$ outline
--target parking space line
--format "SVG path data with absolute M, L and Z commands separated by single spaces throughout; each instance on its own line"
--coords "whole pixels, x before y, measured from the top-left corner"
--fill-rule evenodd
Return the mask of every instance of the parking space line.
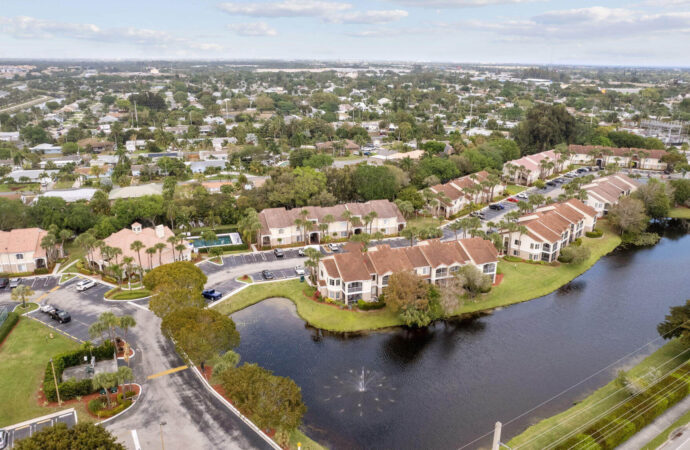
M 23 426 L 13 429 L 15 430 L 12 431 L 19 431 L 30 427 L 30 424 L 28 424 Z

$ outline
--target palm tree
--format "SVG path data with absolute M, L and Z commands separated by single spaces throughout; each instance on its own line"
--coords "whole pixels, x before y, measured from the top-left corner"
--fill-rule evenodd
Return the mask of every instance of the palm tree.
M 119 385 L 120 383 L 123 387 L 123 398 L 125 398 L 125 393 L 127 392 L 126 387 L 126 383 L 133 379 L 133 373 L 131 369 L 127 366 L 122 366 L 117 368 L 116 377 Z
M 119 259 L 118 257 L 123 254 L 123 253 L 122 249 L 116 247 L 112 247 L 112 256 L 114 256 L 117 264 L 119 264 Z
M 139 265 L 140 277 L 143 270 L 143 267 L 141 261 L 141 253 L 140 255 L 141 250 L 145 248 L 145 246 L 141 241 L 137 240 L 135 240 L 135 241 L 131 243 L 130 248 L 132 251 L 136 251 L 137 252 Z
M 166 245 L 164 243 L 160 242 L 158 243 L 156 243 L 153 248 L 158 252 L 159 260 L 159 266 L 163 265 L 162 264 L 162 250 L 165 249 Z
M 365 215 L 364 218 L 365 225 L 369 226 L 369 232 L 371 235 L 374 220 L 378 217 L 378 215 L 376 211 L 371 211 L 371 212 Z
M 176 245 L 175 248 L 177 250 L 179 257 L 180 260 L 182 260 L 183 253 L 186 248 L 187 248 L 185 244 L 180 243 Z
M 118 286 L 121 285 L 122 281 L 123 273 L 122 267 L 121 265 L 116 263 L 117 264 L 110 264 L 107 269 L 117 280 Z
M 32 290 L 30 286 L 21 284 L 15 288 L 11 291 L 11 300 L 22 303 L 22 308 L 25 309 L 26 307 L 26 301 L 27 297 L 30 297 L 34 295 L 34 291 Z
M 152 258 L 155 253 L 156 253 L 157 249 L 153 247 L 150 247 L 146 249 L 146 252 L 149 257 L 149 269 L 150 271 L 153 267 L 152 266 Z
M 53 254 L 53 250 L 56 244 L 55 234 L 49 233 L 43 237 L 40 244 L 41 248 L 45 250 L 49 265 L 52 260 Z
M 95 388 L 102 389 L 105 391 L 105 395 L 107 400 L 108 408 L 111 408 L 112 403 L 111 400 L 109 390 L 113 386 L 118 384 L 118 379 L 116 373 L 111 373 L 103 372 L 101 373 L 95 374 L 92 380 L 92 383 Z
M 346 235 L 349 236 L 349 230 L 352 218 L 352 213 L 348 210 L 347 209 L 341 214 L 341 218 L 345 221 L 346 221 Z
M 93 337 L 107 333 L 110 341 L 114 344 L 115 342 L 115 330 L 120 324 L 120 318 L 111 312 L 104 312 L 99 315 L 97 321 L 92 324 L 89 329 L 89 334 Z
M 127 275 L 129 288 L 131 289 L 131 281 L 132 265 L 133 260 L 134 262 L 134 257 L 127 256 L 123 258 L 123 264 L 125 268 L 125 275 Z
M 123 335 L 124 333 L 123 339 L 127 342 L 127 336 L 128 330 L 136 326 L 136 320 L 131 316 L 122 316 L 118 318 L 118 323 L 117 327 L 123 330 Z
M 462 223 L 459 221 L 455 221 L 448 225 L 448 229 L 449 229 L 454 232 L 455 238 L 455 240 L 458 240 L 458 233 L 462 228 Z
M 64 245 L 66 240 L 72 237 L 72 232 L 68 229 L 64 229 L 59 232 L 58 237 L 61 241 L 60 245 L 60 249 L 61 251 L 63 257 L 64 255 Z
M 305 250 L 305 254 L 308 258 L 304 265 L 310 269 L 310 278 L 313 284 L 316 284 L 316 276 L 319 262 L 322 256 L 321 252 L 313 248 L 308 248 Z
M 173 261 L 175 261 L 176 260 L 175 255 L 175 245 L 178 241 L 178 237 L 174 235 L 168 238 L 167 241 L 170 245 L 172 250 L 173 257 Z

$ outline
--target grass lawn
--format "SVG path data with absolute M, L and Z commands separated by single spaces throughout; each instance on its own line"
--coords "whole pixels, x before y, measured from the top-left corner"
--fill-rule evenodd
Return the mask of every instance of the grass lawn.
M 0 184 L 0 192 L 15 192 L 32 191 L 36 192 L 40 190 L 39 184 L 33 183 L 27 184 Z
M 441 225 L 442 221 L 437 218 L 421 216 L 411 218 L 407 220 L 407 227 L 415 228 L 420 229 L 434 227 L 432 228 L 436 228 Z
M 626 391 L 620 390 L 616 385 L 614 380 L 600 388 L 568 410 L 544 420 L 530 427 L 526 431 L 512 439 L 507 444 L 510 448 L 538 449 L 543 448 L 548 444 L 555 441 L 579 426 L 586 423 L 629 397 Z M 687 352 L 684 357 L 672 359 L 688 347 L 676 340 L 675 340 L 668 343 L 646 358 L 639 364 L 628 371 L 630 376 L 639 376 L 644 374 L 652 368 L 661 367 L 661 371 L 665 373 L 687 360 Z M 669 360 L 668 364 L 662 365 Z M 540 433 L 544 434 L 537 438 Z
M 75 261 L 84 257 L 87 251 L 74 244 L 74 240 L 67 242 L 65 242 L 64 249 L 68 257 L 65 263 L 61 264 L 61 267 L 65 267 Z M 76 266 L 72 266 L 68 271 L 72 271 L 77 273 Z
M 612 251 L 620 244 L 621 240 L 619 236 L 612 232 L 605 221 L 600 220 L 596 227 L 604 231 L 604 235 L 600 238 L 595 239 L 583 237 L 583 246 L 590 248 L 591 254 L 588 260 L 579 265 L 563 264 L 557 267 L 524 263 L 499 262 L 499 272 L 504 274 L 503 282 L 484 296 L 477 297 L 475 301 L 468 301 L 458 310 L 458 314 L 474 312 L 521 302 L 540 297 L 550 293 L 582 274 L 592 266 L 603 256 Z
M 26 304 L 26 308 L 23 308 L 21 304 L 20 304 L 15 308 L 14 312 L 21 314 L 27 313 L 36 310 L 40 306 L 36 303 L 31 302 L 27 302 Z
M 122 290 L 118 288 L 114 288 L 107 292 L 106 291 L 105 297 L 111 300 L 131 300 L 138 299 L 151 296 L 151 292 L 149 290 L 142 288 L 143 289 Z
M 70 189 L 74 185 L 74 181 L 65 180 L 63 181 L 58 181 L 54 184 L 53 189 Z
M 655 438 L 645 445 L 641 450 L 654 450 L 663 444 L 668 439 L 670 434 L 676 429 L 684 425 L 690 424 L 690 411 L 688 411 L 675 422 Z
M 294 430 L 290 436 L 288 445 L 290 449 L 297 449 L 298 447 L 297 443 L 301 444 L 301 449 L 306 450 L 325 450 L 326 448 L 309 438 L 306 434 L 299 430 Z
M 62 274 L 59 283 L 61 284 L 66 282 L 70 280 L 76 276 L 76 274 L 74 273 L 64 273 L 66 274 Z
M 368 330 L 397 326 L 401 324 L 396 314 L 386 309 L 366 312 L 342 310 L 328 304 L 316 302 L 302 293 L 306 286 L 298 280 L 290 280 L 281 282 L 259 283 L 251 285 L 214 307 L 219 312 L 228 315 L 266 299 L 276 297 L 288 298 L 296 304 L 298 314 L 303 320 L 316 327 L 331 331 L 346 332 Z
M 39 406 L 37 399 L 37 392 L 42 383 L 46 365 L 50 358 L 58 354 L 77 349 L 79 344 L 57 333 L 53 333 L 54 339 L 48 339 L 50 329 L 31 319 L 22 317 L 0 348 L 0 406 L 0 426 L 5 426 L 54 412 L 66 408 L 50 408 Z M 87 419 L 88 415 L 82 405 L 73 405 L 81 408 L 78 420 Z
M 690 219 L 690 208 L 681 207 L 677 207 L 671 209 L 668 215 L 671 218 L 686 219 Z
M 506 187 L 505 191 L 506 195 L 511 196 L 521 192 L 527 189 L 527 187 L 525 186 L 516 185 L 512 184 L 508 184 Z

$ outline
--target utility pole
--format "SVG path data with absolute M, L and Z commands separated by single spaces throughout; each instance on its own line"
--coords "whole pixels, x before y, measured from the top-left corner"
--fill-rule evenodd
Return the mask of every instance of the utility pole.
M 502 426 L 501 422 L 497 421 L 495 425 L 494 436 L 493 434 L 492 450 L 499 450 L 501 444 L 500 443 L 501 432 Z
M 163 433 L 163 428 L 162 430 L 163 425 L 166 425 L 166 422 L 160 422 L 159 425 L 160 429 L 161 447 L 162 450 L 165 450 L 164 444 Z
M 50 362 L 54 379 L 55 386 L 57 395 L 58 403 L 60 406 L 62 405 L 60 396 L 59 391 L 55 370 L 53 360 L 54 359 L 50 358 Z

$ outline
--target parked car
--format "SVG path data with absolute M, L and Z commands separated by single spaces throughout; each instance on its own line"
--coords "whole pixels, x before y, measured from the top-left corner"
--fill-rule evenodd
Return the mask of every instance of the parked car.
M 304 266 L 299 265 L 295 267 L 295 271 L 297 275 L 305 275 L 305 271 L 303 267 Z
M 9 281 L 9 288 L 12 289 L 16 288 L 21 282 L 22 281 L 18 278 L 11 278 Z
M 500 203 L 497 203 L 489 205 L 489 208 L 493 210 L 504 210 L 505 208 L 505 206 Z
M 305 250 L 302 248 L 300 248 L 298 251 L 298 256 L 304 257 L 305 255 L 306 257 Z
M 338 244 L 332 243 L 328 245 L 328 246 L 331 251 L 335 252 L 339 251 L 340 248 Z
M 263 270 L 261 273 L 262 277 L 266 280 L 274 279 L 274 275 L 271 271 L 267 270 Z
M 202 291 L 202 296 L 206 299 L 214 301 L 219 300 L 221 299 L 223 294 L 220 292 L 214 289 L 206 289 Z
M 79 281 L 76 286 L 76 290 L 79 291 L 84 291 L 90 288 L 95 286 L 96 284 L 93 280 L 87 279 L 85 280 Z
M 562 178 L 558 178 L 552 181 L 556 182 L 554 183 L 561 184 L 565 182 L 565 179 Z
M 511 197 L 506 200 L 513 203 L 518 203 L 519 201 L 519 200 L 513 197 Z
M 583 167 L 577 169 L 577 173 L 581 174 L 586 172 L 589 170 Z
M 284 257 L 284 253 L 282 249 L 277 248 L 275 249 L 274 250 L 274 255 L 279 258 Z
M 52 319 L 64 324 L 71 321 L 71 317 L 69 313 L 66 311 L 55 308 L 57 309 L 52 310 L 49 314 Z
M 44 313 L 50 313 L 56 309 L 51 305 L 49 304 L 44 304 L 39 307 L 40 311 Z
M 6 288 L 9 284 L 9 279 L 7 278 L 0 278 L 0 288 Z
M 557 185 L 554 181 L 549 181 L 545 184 L 548 186 L 553 187 Z
M 516 197 L 520 199 L 524 199 L 526 200 L 528 199 L 528 195 L 526 193 L 522 192 L 516 195 Z
M 2 429 L 0 429 L 0 450 L 4 449 L 8 446 L 9 440 L 9 436 L 6 430 Z

